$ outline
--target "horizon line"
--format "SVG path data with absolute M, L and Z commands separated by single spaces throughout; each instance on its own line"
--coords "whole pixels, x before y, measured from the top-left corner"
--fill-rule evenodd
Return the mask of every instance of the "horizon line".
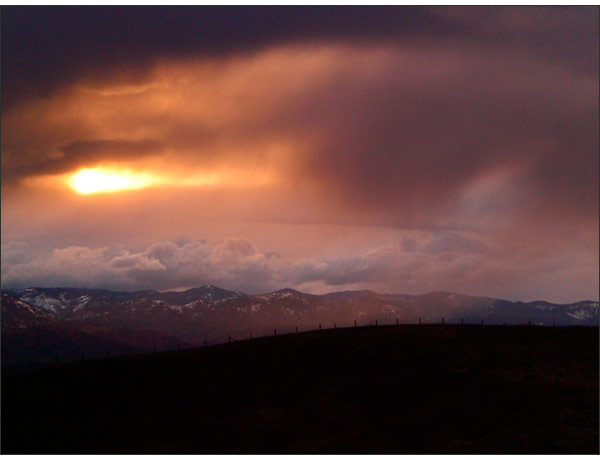
M 288 287 L 255 294 L 250 294 L 234 289 L 229 289 L 211 284 L 206 284 L 187 288 L 180 290 L 163 290 L 151 289 L 123 290 L 102 288 L 84 287 L 50 286 L 50 287 L 33 286 L 22 288 L 0 288 L 0 292 L 9 291 L 19 291 L 37 289 L 54 289 L 77 290 L 92 290 L 132 294 L 144 292 L 156 292 L 160 294 L 186 292 L 194 289 L 207 288 L 215 288 L 245 296 L 259 296 L 271 294 L 284 291 L 294 291 L 305 295 L 318 296 L 324 296 L 347 292 L 367 292 L 378 295 L 384 295 L 388 296 L 399 295 L 411 297 L 416 297 L 437 294 L 447 294 L 457 296 L 485 299 L 518 303 L 530 303 L 543 302 L 555 305 L 567 305 L 585 302 L 591 302 L 600 303 L 600 299 L 598 300 L 585 299 L 566 303 L 557 303 L 539 299 L 529 301 L 517 300 L 513 301 L 508 299 L 478 295 L 465 294 L 454 292 L 438 290 L 425 292 L 416 294 L 381 292 L 374 291 L 370 289 L 348 289 L 336 291 L 332 291 L 321 294 L 315 294 Z

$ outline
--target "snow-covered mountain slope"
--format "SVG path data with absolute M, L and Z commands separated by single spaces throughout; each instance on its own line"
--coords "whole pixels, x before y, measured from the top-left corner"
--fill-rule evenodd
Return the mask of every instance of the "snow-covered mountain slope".
M 160 292 L 154 291 L 120 292 L 103 290 L 59 288 L 31 288 L 2 292 L 2 311 L 3 343 L 11 353 L 10 358 L 31 356 L 33 343 L 39 344 L 42 337 L 55 337 L 49 343 L 83 351 L 98 353 L 132 348 L 149 350 L 156 346 L 173 349 L 183 345 L 196 346 L 227 341 L 230 337 L 236 340 L 256 336 L 324 328 L 411 323 L 445 323 L 486 324 L 582 325 L 598 326 L 599 302 L 586 301 L 562 305 L 541 301 L 523 303 L 483 297 L 473 297 L 445 292 L 436 292 L 414 296 L 402 294 L 380 294 L 370 291 L 345 291 L 316 296 L 288 288 L 254 296 L 210 286 L 203 286 L 180 292 Z
M 179 292 L 160 292 L 154 291 L 120 292 L 101 290 L 58 288 L 32 288 L 5 292 L 10 295 L 62 321 L 91 323 L 114 327 L 143 328 L 158 330 L 192 342 L 208 336 L 215 338 L 232 333 L 243 335 L 250 331 L 267 332 L 277 328 L 287 332 L 297 327 L 306 330 L 321 327 L 340 327 L 370 324 L 416 323 L 420 318 L 422 322 L 438 322 L 457 323 L 516 324 L 563 325 L 598 325 L 598 302 L 586 301 L 562 305 L 541 301 L 523 303 L 483 297 L 474 297 L 446 292 L 436 292 L 414 296 L 402 294 L 380 294 L 370 291 L 347 291 L 313 296 L 290 288 L 258 295 L 249 295 L 212 286 L 202 286 Z
M 78 312 L 109 311 L 128 309 L 132 311 L 150 309 L 156 307 L 181 307 L 193 303 L 214 302 L 246 296 L 238 291 L 229 291 L 211 285 L 180 291 L 167 292 L 149 291 L 125 292 L 91 289 L 57 288 L 30 288 L 11 291 L 6 291 L 16 297 L 47 312 L 51 313 L 62 319 L 72 319 L 78 317 Z M 182 310 L 178 308 L 171 308 L 175 311 Z
M 19 329 L 37 326 L 41 325 L 50 324 L 56 321 L 55 316 L 35 306 L 8 294 L 2 293 L 1 300 L 1 322 L 3 328 L 19 328 Z

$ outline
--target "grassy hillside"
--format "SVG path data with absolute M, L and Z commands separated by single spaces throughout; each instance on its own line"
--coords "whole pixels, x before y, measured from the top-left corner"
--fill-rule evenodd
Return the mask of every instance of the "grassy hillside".
M 439 326 L 372 327 L 328 330 L 279 336 L 198 349 L 56 365 L 45 369 L 2 373 L 2 453 L 147 453 L 598 453 L 598 328 L 581 327 Z

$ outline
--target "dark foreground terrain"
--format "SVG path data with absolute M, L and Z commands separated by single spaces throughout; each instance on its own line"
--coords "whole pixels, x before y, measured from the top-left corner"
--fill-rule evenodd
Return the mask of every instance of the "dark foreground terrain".
M 154 453 L 599 453 L 598 385 L 598 327 L 415 326 L 350 328 L 286 335 L 191 350 L 132 356 L 58 365 L 42 369 L 2 373 L 2 453 L 53 454 Z

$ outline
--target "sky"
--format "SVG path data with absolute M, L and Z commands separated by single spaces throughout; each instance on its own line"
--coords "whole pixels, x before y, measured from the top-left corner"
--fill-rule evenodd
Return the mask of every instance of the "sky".
M 411 294 L 445 291 L 515 300 L 566 302 L 599 298 L 599 136 L 598 7 L 232 7 L 2 7 L 1 278 L 3 288 L 63 286 L 131 290 L 179 290 L 208 283 L 253 294 L 289 287 L 313 293 L 358 289 Z

